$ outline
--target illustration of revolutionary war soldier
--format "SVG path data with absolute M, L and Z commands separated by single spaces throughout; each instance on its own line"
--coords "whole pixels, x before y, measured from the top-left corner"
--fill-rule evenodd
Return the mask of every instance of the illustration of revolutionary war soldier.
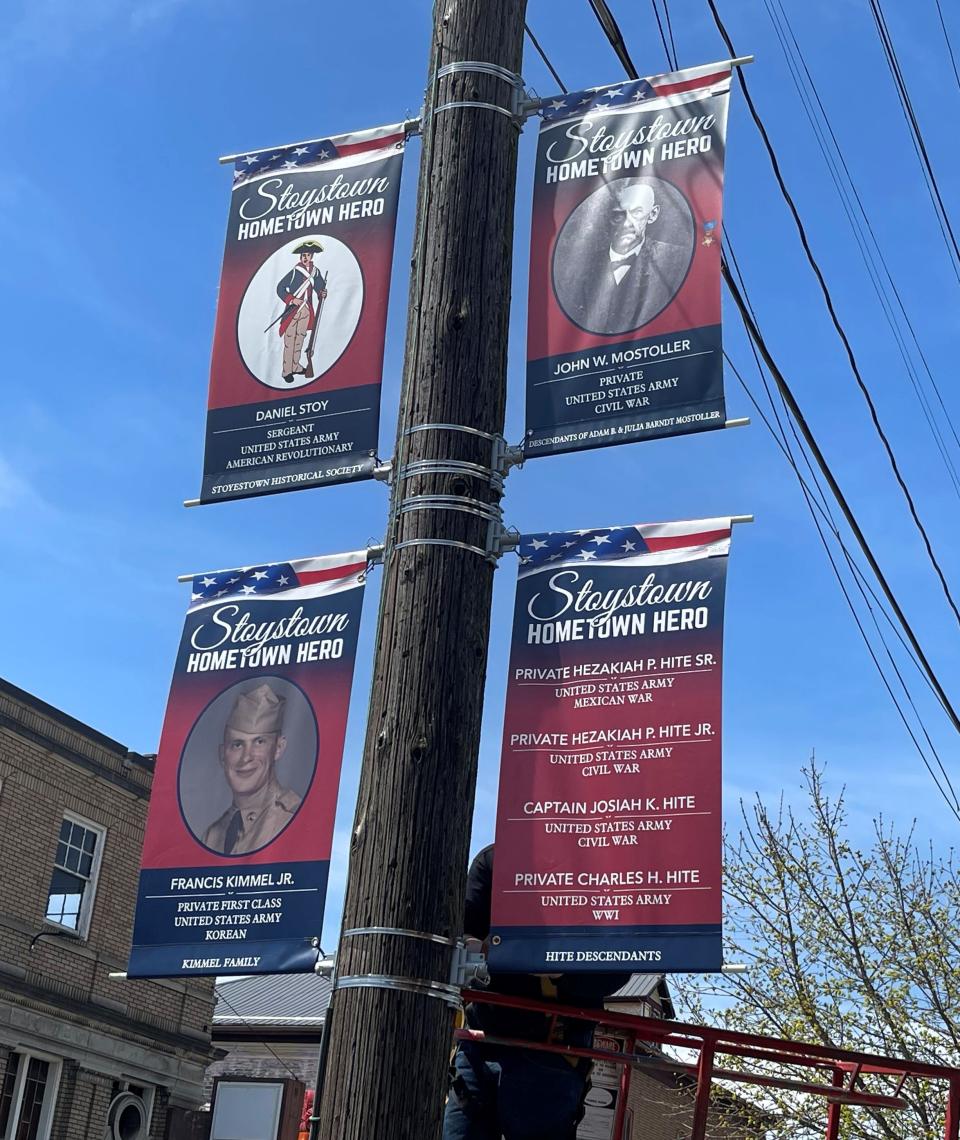
M 279 322 L 279 333 L 283 343 L 282 373 L 284 381 L 291 384 L 299 374 L 311 379 L 313 375 L 312 360 L 318 321 L 327 293 L 327 278 L 314 265 L 314 255 L 324 250 L 319 240 L 307 239 L 292 251 L 298 255 L 298 263 L 278 283 L 276 291 L 285 308 Z M 301 360 L 306 341 L 306 364 Z
M 286 700 L 265 683 L 237 697 L 225 726 L 219 755 L 224 777 L 232 795 L 231 806 L 206 829 L 201 842 L 211 850 L 226 855 L 239 855 L 257 850 L 273 840 L 293 818 L 302 801 L 298 794 L 280 784 L 277 778 L 276 765 L 286 749 L 287 740 L 282 731 Z

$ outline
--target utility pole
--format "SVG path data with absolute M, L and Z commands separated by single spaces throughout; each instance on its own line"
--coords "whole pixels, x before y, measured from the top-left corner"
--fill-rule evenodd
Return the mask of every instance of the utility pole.
M 376 655 L 333 1004 L 318 1134 L 324 1140 L 424 1140 L 439 1137 L 453 1019 L 449 984 L 453 943 L 462 933 L 464 883 L 473 811 L 495 558 L 487 556 L 496 528 L 502 484 L 494 455 L 503 429 L 520 89 L 519 84 L 526 0 L 437 0 L 424 116 L 415 252 Z

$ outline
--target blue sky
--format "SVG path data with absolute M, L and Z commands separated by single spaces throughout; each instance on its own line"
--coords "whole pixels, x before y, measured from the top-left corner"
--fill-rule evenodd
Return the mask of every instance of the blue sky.
M 7 345 L 4 416 L 0 420 L 0 525 L 9 585 L 0 674 L 141 752 L 155 751 L 187 594 L 177 573 L 360 548 L 382 536 L 388 500 L 383 485 L 368 483 L 184 510 L 199 488 L 209 352 L 230 180 L 217 155 L 401 120 L 417 111 L 425 78 L 430 4 L 316 5 L 290 12 L 239 0 L 15 0 L 0 34 L 0 303 Z M 756 417 L 753 427 L 532 461 L 508 480 L 506 519 L 523 532 L 752 512 L 758 521 L 736 531 L 730 566 L 726 633 L 725 775 L 731 823 L 740 795 L 795 796 L 801 767 L 815 748 L 833 788 L 846 784 L 855 827 L 864 838 L 877 813 L 946 846 L 956 826 L 922 769 L 848 615 L 790 471 Z M 828 321 L 741 98 L 733 91 L 729 135 L 726 218 L 765 332 L 945 684 L 960 699 L 957 628 L 932 575 Z M 849 0 L 788 5 L 812 73 L 948 405 L 960 417 L 954 378 L 960 290 L 944 251 L 868 14 Z M 897 453 L 950 580 L 960 586 L 955 499 L 877 306 L 762 5 L 726 0 L 722 10 L 739 51 L 758 56 L 748 75 Z M 948 205 L 960 201 L 953 127 L 960 101 L 932 0 L 887 13 Z M 583 0 L 530 0 L 528 19 L 570 89 L 617 81 L 623 73 Z M 508 557 L 498 572 L 473 846 L 491 839 L 515 566 Z M 367 700 L 379 574 L 373 575 L 361 640 L 346 754 L 325 941 L 331 945 L 339 912 Z M 527 238 L 536 129 L 531 121 L 521 139 L 506 436 L 522 435 Z M 386 358 L 381 452 L 388 453 L 396 415 L 419 143 L 413 141 L 403 187 Z M 681 65 L 726 57 L 702 0 L 672 0 Z M 612 2 L 641 72 L 666 69 L 649 6 Z M 952 774 L 960 779 L 956 737 L 929 699 L 920 708 Z M 556 87 L 529 47 L 524 77 L 543 96 Z M 746 371 L 750 356 L 728 305 L 728 348 Z M 750 415 L 746 398 L 728 377 L 728 414 Z

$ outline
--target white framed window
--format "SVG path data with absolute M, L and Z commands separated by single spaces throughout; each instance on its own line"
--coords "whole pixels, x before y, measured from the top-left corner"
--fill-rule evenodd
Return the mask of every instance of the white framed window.
M 61 1061 L 55 1057 L 24 1050 L 16 1050 L 9 1055 L 0 1094 L 0 1140 L 50 1140 L 52 1124 L 61 1070 Z
M 45 916 L 48 923 L 76 932 L 82 938 L 86 937 L 89 927 L 102 855 L 105 833 L 104 828 L 66 812 L 61 824 L 49 889 Z

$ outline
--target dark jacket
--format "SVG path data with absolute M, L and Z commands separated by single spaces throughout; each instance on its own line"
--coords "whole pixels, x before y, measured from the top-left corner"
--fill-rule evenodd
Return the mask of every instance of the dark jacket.
M 585 972 L 559 975 L 551 980 L 538 975 L 491 973 L 490 989 L 500 993 L 569 1005 L 603 1009 L 603 1000 L 627 983 L 630 973 Z M 471 1026 L 499 1036 L 513 1037 L 531 1041 L 545 1041 L 551 1020 L 543 1014 L 478 1003 L 468 1009 L 468 1021 Z M 490 933 L 494 844 L 479 851 L 468 872 L 465 906 L 465 932 L 467 936 L 485 940 Z M 592 1037 L 593 1023 L 560 1018 L 553 1040 L 573 1044 L 585 1044 Z

